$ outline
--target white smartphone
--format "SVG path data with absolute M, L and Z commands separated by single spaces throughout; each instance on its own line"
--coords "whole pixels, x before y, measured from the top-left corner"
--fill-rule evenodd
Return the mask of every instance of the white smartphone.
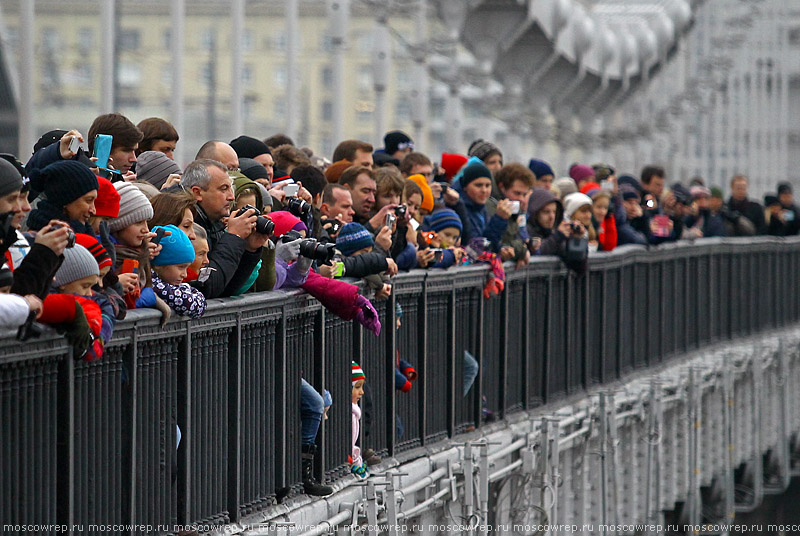
M 287 197 L 295 197 L 297 194 L 299 190 L 299 185 L 295 184 L 288 184 L 283 189 Z
M 411 218 L 409 222 L 409 224 L 415 232 L 418 229 L 420 225 L 414 218 Z
M 72 153 L 77 154 L 79 149 L 81 148 L 81 144 L 79 139 L 75 136 L 73 136 L 71 140 L 69 145 L 69 149 Z
M 520 205 L 520 201 L 516 200 L 512 201 L 511 200 L 512 215 L 516 215 L 519 214 L 521 206 Z

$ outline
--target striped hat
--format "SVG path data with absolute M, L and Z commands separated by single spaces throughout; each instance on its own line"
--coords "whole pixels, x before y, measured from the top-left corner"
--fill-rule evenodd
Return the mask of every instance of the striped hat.
M 374 246 L 374 239 L 367 229 L 363 225 L 356 223 L 348 223 L 343 226 L 338 235 L 336 241 L 336 246 L 345 256 L 349 256 L 356 252 L 366 248 Z
M 457 228 L 461 232 L 463 229 L 463 224 L 457 213 L 451 209 L 444 208 L 435 210 L 434 212 L 423 219 L 422 230 L 427 231 L 431 230 L 437 232 L 449 227 Z
M 106 267 L 111 267 L 112 263 L 111 258 L 105 247 L 93 236 L 82 233 L 75 233 L 75 243 L 84 247 L 91 253 L 97 262 L 99 269 L 102 269 Z
M 356 382 L 366 379 L 365 375 L 363 371 L 359 365 L 354 361 L 352 361 L 352 365 L 351 380 L 354 387 Z

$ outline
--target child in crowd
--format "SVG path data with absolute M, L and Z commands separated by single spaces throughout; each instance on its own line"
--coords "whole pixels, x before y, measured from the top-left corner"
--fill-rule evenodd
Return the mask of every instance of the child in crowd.
M 586 230 L 584 237 L 588 239 L 590 251 L 596 251 L 598 247 L 597 232 L 592 224 L 593 208 L 593 204 L 592 200 L 588 195 L 580 193 L 573 193 L 565 197 L 564 202 L 564 215 L 566 219 L 580 222 Z
M 195 253 L 195 259 L 187 270 L 187 276 L 183 282 L 188 282 L 197 280 L 202 269 L 209 264 L 208 252 L 210 251 L 208 243 L 207 234 L 203 227 L 195 223 L 193 227 L 195 238 L 192 243 Z
M 336 245 L 338 250 L 346 257 L 353 257 L 372 252 L 375 243 L 373 237 L 363 225 L 356 223 L 347 223 L 340 231 L 337 237 Z M 365 276 L 364 279 L 367 283 L 375 292 L 375 299 L 381 299 L 388 298 L 391 292 L 391 287 L 388 276 L 382 273 L 381 267 L 376 266 L 375 271 L 370 274 Z
M 91 289 L 92 295 L 101 307 L 101 311 L 103 315 L 103 328 L 100 335 L 101 345 L 105 345 L 111 338 L 116 321 L 124 318 L 126 311 L 124 300 L 120 294 L 112 287 L 107 287 L 112 265 L 112 260 L 109 253 L 94 236 L 80 233 L 75 233 L 75 243 L 84 247 L 91 253 L 98 265 L 99 273 L 97 282 Z M 109 307 L 105 307 L 104 300 L 108 303 Z M 104 317 L 110 314 L 109 319 Z
M 154 233 L 161 229 L 172 233 L 161 238 L 161 251 L 152 261 L 152 284 L 155 294 L 166 302 L 176 313 L 193 318 L 200 318 L 206 310 L 206 300 L 201 291 L 181 282 L 186 278 L 188 269 L 195 259 L 195 251 L 188 236 L 175 225 L 168 225 L 163 227 L 158 226 L 153 228 Z
M 431 248 L 420 250 L 426 253 L 426 258 L 428 265 L 434 268 L 446 268 L 460 263 L 465 252 L 460 246 L 461 233 L 464 226 L 455 211 L 445 208 L 435 209 L 432 214 L 424 218 L 422 226 L 422 233 L 423 237 L 428 233 L 433 232 L 437 234 L 430 244 Z M 441 257 L 437 261 L 432 255 L 432 249 L 442 248 Z M 427 267 L 421 262 L 419 267 Z
M 588 194 L 592 200 L 592 226 L 597 230 L 598 251 L 612 251 L 617 246 L 617 235 L 616 220 L 613 213 L 609 212 L 611 204 L 611 193 L 606 190 L 597 188 L 589 190 Z
M 351 375 L 352 387 L 352 447 L 350 459 L 351 467 L 351 471 L 358 479 L 363 480 L 369 477 L 369 470 L 366 464 L 361 457 L 361 448 L 355 444 L 358 440 L 360 428 L 361 409 L 358 404 L 364 393 L 365 375 L 362 369 L 354 360 L 351 365 L 352 369 Z

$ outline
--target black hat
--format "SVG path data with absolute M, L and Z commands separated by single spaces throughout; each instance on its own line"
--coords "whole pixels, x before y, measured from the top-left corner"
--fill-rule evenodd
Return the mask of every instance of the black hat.
M 780 184 L 779 182 L 777 189 L 777 195 L 788 194 L 786 193 L 791 194 L 792 192 L 792 187 L 790 183 L 786 182 L 781 182 Z
M 772 194 L 766 194 L 764 197 L 764 203 L 765 207 L 768 207 L 779 204 L 779 200 L 778 197 Z
M 231 141 L 230 144 L 237 154 L 239 158 L 248 158 L 252 159 L 263 154 L 272 154 L 268 146 L 262 141 L 248 136 L 242 135 Z
M 14 281 L 13 272 L 8 268 L 0 268 L 0 287 L 8 287 L 12 286 Z
M 693 198 L 689 190 L 680 183 L 675 183 L 672 187 L 672 192 L 677 202 L 684 205 L 691 205 Z
M 84 164 L 71 160 L 62 160 L 52 163 L 41 170 L 35 169 L 31 171 L 31 186 L 40 192 L 44 192 L 51 203 L 58 206 L 65 206 L 71 202 L 76 200 L 92 190 L 98 190 L 98 179 Z
M 402 131 L 397 130 L 388 132 L 384 137 L 384 144 L 385 150 L 390 156 L 399 150 L 404 150 L 410 148 L 413 152 L 414 148 L 414 144 L 412 139 Z
M 68 130 L 55 129 L 43 134 L 33 147 L 33 152 L 35 153 L 42 149 L 51 145 L 59 141 L 64 135 L 68 133 Z
M 376 167 L 383 167 L 387 165 L 393 165 L 399 168 L 400 164 L 400 161 L 392 156 L 387 152 L 381 151 L 377 151 L 373 153 L 373 162 Z
M 251 158 L 243 157 L 239 157 L 239 166 L 241 173 L 254 182 L 258 179 L 268 179 L 269 177 L 267 169 L 261 164 Z

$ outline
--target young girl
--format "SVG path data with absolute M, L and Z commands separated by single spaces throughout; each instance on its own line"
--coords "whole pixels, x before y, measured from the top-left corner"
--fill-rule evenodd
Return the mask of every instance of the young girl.
M 590 251 L 596 251 L 598 246 L 597 237 L 597 233 L 592 223 L 592 209 L 593 205 L 592 200 L 589 196 L 581 193 L 573 193 L 564 198 L 564 215 L 566 219 L 580 222 L 586 229 L 586 238 L 588 239 Z
M 162 238 L 160 244 L 162 248 L 160 252 L 152 261 L 152 283 L 155 294 L 166 302 L 176 313 L 193 318 L 198 318 L 202 316 L 206 308 L 206 300 L 201 291 L 181 282 L 186 278 L 188 269 L 195 259 L 195 251 L 188 236 L 175 225 L 168 225 L 163 227 L 153 227 L 154 232 L 163 229 L 171 234 Z
M 356 444 L 359 436 L 360 426 L 361 410 L 358 404 L 364 393 L 365 375 L 362 369 L 354 360 L 351 365 L 352 369 L 351 377 L 352 385 L 352 440 L 351 465 L 351 471 L 358 479 L 363 480 L 369 477 L 369 471 L 367 466 L 361 456 L 361 449 Z
M 590 196 L 592 199 L 592 223 L 597 231 L 597 238 L 600 251 L 611 251 L 617 246 L 617 236 L 616 221 L 614 215 L 609 213 L 609 209 L 611 201 L 611 195 L 608 191 L 600 189 L 596 189 L 590 192 Z

